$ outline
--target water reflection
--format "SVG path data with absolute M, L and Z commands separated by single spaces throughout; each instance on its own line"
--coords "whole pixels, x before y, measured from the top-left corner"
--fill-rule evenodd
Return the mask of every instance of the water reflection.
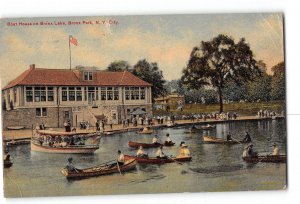
M 186 133 L 189 127 L 178 128 L 174 129 L 170 128 L 154 130 L 156 134 L 164 141 L 166 133 L 170 134 L 171 138 L 176 144 L 172 147 L 166 147 L 162 150 L 168 155 L 178 155 L 180 141 L 185 141 L 189 147 L 192 155 L 192 161 L 181 165 L 174 163 L 162 165 L 138 165 L 136 171 L 126 173 L 122 176 L 117 174 L 74 181 L 67 181 L 59 171 L 66 164 L 66 160 L 69 156 L 73 157 L 75 165 L 80 168 L 91 166 L 116 159 L 118 149 L 127 154 L 135 154 L 136 150 L 128 147 L 128 141 L 151 142 L 153 135 L 143 135 L 130 132 L 101 138 L 100 148 L 92 155 L 81 155 L 49 154 L 30 151 L 30 144 L 11 148 L 11 154 L 14 159 L 14 166 L 10 169 L 4 169 L 5 196 L 19 196 L 19 188 L 23 196 L 83 195 L 134 193 L 176 192 L 199 191 L 232 190 L 281 189 L 286 183 L 286 164 L 245 164 L 240 157 L 244 146 L 239 144 L 231 145 L 203 144 L 202 135 L 214 136 L 225 139 L 229 131 L 234 139 L 242 139 L 246 130 L 252 136 L 255 151 L 261 152 L 269 152 L 273 149 L 269 146 L 274 142 L 278 144 L 282 153 L 286 152 L 285 120 L 270 120 L 266 121 L 240 121 L 218 124 L 214 130 L 198 132 L 194 134 Z M 147 149 L 148 155 L 154 155 L 157 149 Z M 240 179 L 248 183 L 240 183 Z

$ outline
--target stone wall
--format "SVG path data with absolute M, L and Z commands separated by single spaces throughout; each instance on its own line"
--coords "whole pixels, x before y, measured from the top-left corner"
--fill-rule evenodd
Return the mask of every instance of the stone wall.
M 48 107 L 47 110 L 47 116 L 45 117 L 37 117 L 36 114 L 36 109 L 34 108 L 19 109 L 7 111 L 3 111 L 2 114 L 2 121 L 3 129 L 4 129 L 10 126 L 23 126 L 26 128 L 31 128 L 39 125 L 43 122 L 46 126 L 47 127 L 63 127 L 63 124 L 66 119 L 68 119 L 64 117 L 65 110 L 70 112 L 70 119 L 72 122 L 72 113 L 71 108 L 59 108 L 59 113 L 57 107 L 53 107 L 53 108 Z

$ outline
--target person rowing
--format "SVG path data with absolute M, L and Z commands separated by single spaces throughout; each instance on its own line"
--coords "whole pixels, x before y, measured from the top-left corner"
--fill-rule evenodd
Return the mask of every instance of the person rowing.
M 179 155 L 178 154 L 177 158 L 183 158 L 190 157 L 190 152 L 187 145 L 186 146 L 185 142 L 181 142 L 180 144 L 181 150 L 180 148 Z
M 226 139 L 228 140 L 226 141 L 233 141 L 233 140 L 231 136 L 230 131 L 227 135 Z
M 144 151 L 142 146 L 140 146 L 136 154 L 137 157 L 144 158 L 148 158 L 148 154 Z
M 273 143 L 272 146 L 273 150 L 271 155 L 274 156 L 280 155 L 279 154 L 279 148 L 276 143 Z
M 121 154 L 123 153 L 119 150 L 118 149 L 118 153 L 117 164 L 118 162 L 119 166 L 122 166 L 125 162 L 124 154 Z
M 247 131 L 246 130 L 246 134 L 244 139 L 242 140 L 245 142 L 251 142 L 252 141 L 251 137 Z
M 68 172 L 76 172 L 80 171 L 80 170 L 74 167 L 73 162 L 73 158 L 71 157 L 70 156 L 67 160 L 68 162 L 65 168 L 66 168 Z
M 245 157 L 257 157 L 258 155 L 258 153 L 253 150 L 253 144 L 249 144 L 245 146 L 244 149 L 242 157 L 244 158 Z
M 158 137 L 159 136 L 155 135 L 152 140 L 153 145 L 154 144 L 157 144 L 158 142 Z
M 161 150 L 163 149 L 163 145 L 162 145 L 157 149 L 156 153 L 156 157 L 158 158 L 165 159 L 169 158 L 164 154 L 165 153 Z
M 166 139 L 165 144 L 168 145 L 172 145 L 173 143 L 170 137 L 169 133 L 166 134 Z

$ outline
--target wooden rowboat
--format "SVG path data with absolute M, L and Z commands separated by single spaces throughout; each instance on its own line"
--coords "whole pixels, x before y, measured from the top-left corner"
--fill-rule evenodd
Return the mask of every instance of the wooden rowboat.
M 165 141 L 163 145 L 166 146 L 174 146 L 176 144 L 173 142 L 169 142 Z
M 76 169 L 73 171 L 69 171 L 65 168 L 62 169 L 61 172 L 67 179 L 86 178 L 89 177 L 100 176 L 112 174 L 116 173 L 125 172 L 132 170 L 136 168 L 137 161 L 134 159 L 129 159 L 124 161 L 126 162 L 122 165 L 118 167 L 118 166 L 115 162 L 113 163 L 108 163 L 96 166 L 83 169 Z
M 178 158 L 175 157 L 163 159 L 164 158 L 151 157 L 145 158 L 129 155 L 124 155 L 125 159 L 134 159 L 138 162 L 136 163 L 153 164 L 161 164 L 177 162 L 184 162 L 191 161 L 192 157 Z
M 287 158 L 286 155 L 267 155 L 265 156 L 249 157 L 243 157 L 243 159 L 245 162 L 252 163 L 264 162 L 267 163 L 286 163 Z
M 210 126 L 205 126 L 197 127 L 197 130 L 211 130 L 216 128 L 216 126 L 214 125 L 208 125 Z
M 146 128 L 145 126 L 143 130 L 138 132 L 138 134 L 152 134 L 153 132 L 153 130 L 148 126 L 146 126 Z
M 4 160 L 3 162 L 4 168 L 10 168 L 13 164 L 14 163 L 10 160 Z
M 139 148 L 141 146 L 144 148 L 154 148 L 159 147 L 163 144 L 159 143 L 141 143 L 130 141 L 128 143 L 129 147 L 134 148 Z
M 11 126 L 6 128 L 9 130 L 20 130 L 25 128 L 25 126 Z
M 240 141 L 234 140 L 228 141 L 224 139 L 214 137 L 204 136 L 203 137 L 203 142 L 209 144 L 235 144 L 248 143 L 244 141 Z

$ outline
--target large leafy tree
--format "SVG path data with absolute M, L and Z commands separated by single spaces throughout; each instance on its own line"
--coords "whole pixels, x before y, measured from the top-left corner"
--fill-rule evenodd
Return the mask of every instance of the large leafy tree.
M 218 93 L 220 109 L 219 111 L 223 113 L 223 91 L 228 82 L 234 82 L 236 84 L 242 84 L 248 81 L 252 81 L 255 77 L 261 73 L 261 72 L 257 66 L 256 61 L 253 56 L 253 53 L 248 44 L 246 43 L 244 38 L 240 39 L 236 44 L 231 37 L 221 34 L 209 41 L 202 41 L 199 47 L 195 47 L 192 51 L 190 57 L 187 67 L 183 70 L 182 81 L 186 85 L 191 89 L 198 89 L 204 86 L 211 86 L 215 87 Z
M 157 63 L 155 62 L 150 63 L 145 59 L 141 60 L 139 60 L 133 67 L 132 73 L 141 79 L 151 84 L 152 84 L 152 97 L 153 99 L 166 94 L 166 90 L 164 86 L 165 82 L 166 82 L 163 76 L 163 74 L 161 70 L 159 68 Z
M 128 62 L 123 60 L 117 60 L 115 61 L 110 63 L 106 70 L 108 71 L 117 72 L 128 71 L 130 68 L 130 66 Z
M 272 67 L 273 74 L 271 86 L 272 88 L 271 92 L 271 96 L 272 100 L 284 100 L 285 98 L 285 67 L 284 62 L 281 62 L 276 65 Z
M 248 100 L 252 102 L 259 101 L 270 101 L 271 97 L 271 83 L 272 77 L 269 75 L 265 73 L 263 73 L 261 77 L 257 77 L 254 81 L 249 82 L 247 85 L 248 90 L 247 99 Z

